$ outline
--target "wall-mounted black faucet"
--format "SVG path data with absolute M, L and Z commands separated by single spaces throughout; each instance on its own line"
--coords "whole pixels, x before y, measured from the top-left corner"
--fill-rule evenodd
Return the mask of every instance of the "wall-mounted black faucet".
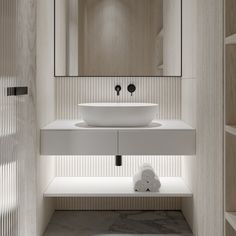
M 115 88 L 116 93 L 117 91 L 117 96 L 119 96 L 120 95 L 121 87 L 120 85 L 116 85 Z
M 127 88 L 128 92 L 132 93 L 131 94 L 132 97 L 133 94 L 136 90 L 136 86 L 133 84 L 129 84 Z

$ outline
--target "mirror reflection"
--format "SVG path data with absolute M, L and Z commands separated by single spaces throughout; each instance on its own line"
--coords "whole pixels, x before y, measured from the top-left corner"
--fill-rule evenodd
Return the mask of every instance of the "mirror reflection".
M 55 8 L 55 76 L 181 76 L 181 8 L 181 0 L 55 0 Z

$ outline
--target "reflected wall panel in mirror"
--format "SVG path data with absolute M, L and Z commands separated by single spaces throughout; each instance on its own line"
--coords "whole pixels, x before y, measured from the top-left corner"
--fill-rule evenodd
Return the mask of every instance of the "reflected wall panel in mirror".
M 64 77 L 77 76 L 159 76 L 181 76 L 182 72 L 182 18 L 181 14 L 182 4 L 181 0 L 54 0 L 55 14 L 55 50 L 54 54 L 55 68 L 55 77 L 60 76 Z

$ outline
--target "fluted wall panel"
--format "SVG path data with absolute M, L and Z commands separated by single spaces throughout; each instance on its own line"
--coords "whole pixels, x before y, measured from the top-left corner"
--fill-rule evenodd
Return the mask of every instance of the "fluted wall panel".
M 181 79 L 170 77 L 166 78 L 146 77 L 117 77 L 113 78 L 107 77 L 82 77 L 78 78 L 56 78 L 56 97 L 57 101 L 56 108 L 57 119 L 76 119 L 80 118 L 78 107 L 78 103 L 93 102 L 150 102 L 159 104 L 159 111 L 157 115 L 157 119 L 179 119 L 181 116 Z M 127 85 L 133 82 L 137 88 L 136 92 L 131 96 L 127 90 Z M 117 84 L 121 84 L 122 90 L 120 96 L 116 96 L 114 88 Z
M 35 184 L 35 135 L 34 135 L 35 121 L 34 99 L 35 73 L 35 0 L 0 0 L 0 236 L 31 236 L 36 234 L 36 217 L 35 190 L 34 188 Z M 7 96 L 7 87 L 13 87 L 16 86 L 29 86 L 30 96 Z
M 11 86 L 16 82 L 14 78 L 0 76 L 0 102 L 1 100 L 0 109 L 0 181 L 0 235 L 4 235 L 8 236 L 17 235 L 19 232 L 19 218 L 18 220 L 20 200 L 18 193 L 19 180 L 17 172 L 19 166 L 19 162 L 17 159 L 17 154 L 13 151 L 16 147 L 17 142 L 16 121 L 16 100 L 9 99 L 6 95 L 4 87 Z
M 56 111 L 57 119 L 80 119 L 81 117 L 78 108 L 78 103 L 97 102 L 150 102 L 159 104 L 159 111 L 156 117 L 158 119 L 181 119 L 181 79 L 172 77 L 159 78 L 153 77 L 94 77 L 64 78 L 55 79 L 56 87 Z M 58 156 L 56 159 L 56 176 L 133 176 L 142 163 L 151 163 L 159 176 L 174 177 L 181 176 L 181 157 L 177 156 L 123 156 L 123 167 L 116 167 L 115 164 L 114 156 Z M 91 210 L 98 209 L 102 210 L 115 209 L 180 209 L 180 199 L 174 198 L 153 199 L 139 198 L 57 198 L 57 209 L 74 209 Z M 133 82 L 137 88 L 136 92 L 131 96 L 127 90 L 127 85 Z M 116 95 L 114 88 L 117 84 L 121 84 L 122 90 L 120 96 Z
M 146 197 L 140 198 L 134 198 L 122 197 L 118 198 L 102 197 L 93 197 L 87 198 L 57 198 L 57 202 L 56 202 L 58 210 L 179 210 L 181 207 L 181 198 L 144 198 Z
M 106 177 L 110 176 L 123 177 L 133 176 L 138 170 L 140 165 L 144 163 L 150 163 L 154 168 L 156 172 L 161 177 L 177 177 L 181 176 L 181 156 L 123 156 L 122 162 L 123 162 L 122 167 L 115 167 L 115 156 L 61 156 L 57 157 L 56 168 L 56 172 L 57 176 L 65 176 L 81 177 L 86 176 L 90 177 L 101 176 Z
M 16 123 L 16 109 L 17 101 L 6 96 L 6 87 L 15 86 L 16 84 L 16 76 L 14 76 L 16 68 L 13 58 L 14 58 L 14 51 L 13 49 L 15 45 L 16 35 L 14 32 L 17 22 L 16 15 L 17 6 L 15 1 L 0 1 L 0 181 L 0 235 L 12 236 L 13 235 L 19 235 L 19 218 L 18 220 L 20 200 L 17 191 L 19 184 L 19 180 L 17 174 L 19 163 L 17 159 L 17 154 L 13 151 L 16 145 L 17 136 Z M 9 19 L 11 15 L 13 19 Z M 7 25 L 11 26 L 8 29 Z M 11 48 L 13 50 L 6 50 Z

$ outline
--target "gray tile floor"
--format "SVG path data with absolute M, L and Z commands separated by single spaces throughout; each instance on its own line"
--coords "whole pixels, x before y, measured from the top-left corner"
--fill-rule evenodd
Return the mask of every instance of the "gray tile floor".
M 56 211 L 52 218 L 44 235 L 45 236 L 124 236 L 145 235 L 149 236 L 153 235 L 164 236 L 193 236 L 190 229 L 181 212 L 177 211 Z

